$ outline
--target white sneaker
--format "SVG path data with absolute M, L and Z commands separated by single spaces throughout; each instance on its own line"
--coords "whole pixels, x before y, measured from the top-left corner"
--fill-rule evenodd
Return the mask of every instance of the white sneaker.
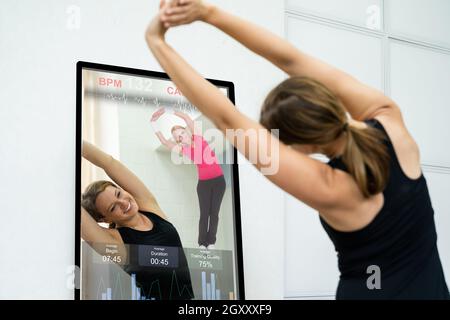
M 215 245 L 213 244 L 209 245 L 208 245 L 207 249 L 210 250 L 214 250 L 215 249 Z
M 203 245 L 201 245 L 200 244 L 199 249 L 203 250 L 207 249 L 207 247 Z

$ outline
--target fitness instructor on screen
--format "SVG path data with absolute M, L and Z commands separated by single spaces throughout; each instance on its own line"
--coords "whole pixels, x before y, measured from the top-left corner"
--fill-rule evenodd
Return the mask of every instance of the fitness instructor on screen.
M 426 181 L 421 171 L 419 149 L 404 124 L 401 112 L 396 103 L 382 93 L 361 83 L 349 75 L 300 51 L 283 39 L 253 24 L 199 0 L 175 0 L 168 4 L 161 3 L 160 11 L 148 26 L 145 36 L 148 46 L 162 67 L 185 96 L 224 133 L 226 129 L 265 130 L 265 139 L 259 139 L 251 146 L 258 149 L 257 154 L 267 154 L 271 141 L 278 141 L 267 129 L 279 129 L 279 170 L 275 174 L 267 176 L 272 182 L 319 212 L 321 223 L 333 242 L 338 253 L 340 277 L 336 299 L 450 299 L 436 243 L 437 239 L 434 216 Z M 290 77 L 274 88 L 268 95 L 261 110 L 260 123 L 254 121 L 238 111 L 229 99 L 196 72 L 164 39 L 168 27 L 189 23 L 198 20 L 213 25 L 286 72 Z M 367 269 L 376 265 L 381 271 L 381 288 L 371 288 L 367 282 Z M 249 159 L 249 137 L 245 136 L 246 144 L 238 144 L 236 136 L 229 140 Z M 313 153 L 323 153 L 332 160 L 326 164 L 307 156 Z M 262 164 L 255 160 L 255 166 L 261 170 Z
M 165 139 L 160 130 L 157 122 L 161 115 L 165 113 L 165 108 L 160 108 L 152 114 L 151 120 L 151 124 L 155 134 L 162 144 L 171 151 L 184 156 L 193 161 L 197 168 L 198 178 L 196 191 L 198 196 L 200 212 L 199 219 L 198 244 L 200 249 L 206 249 L 211 250 L 215 249 L 216 237 L 218 228 L 220 208 L 226 188 L 226 184 L 220 164 L 213 150 L 208 143 L 199 132 L 194 132 L 195 128 L 194 121 L 186 114 L 179 111 L 171 112 L 185 121 L 186 127 L 177 125 L 172 127 L 171 132 L 175 142 Z

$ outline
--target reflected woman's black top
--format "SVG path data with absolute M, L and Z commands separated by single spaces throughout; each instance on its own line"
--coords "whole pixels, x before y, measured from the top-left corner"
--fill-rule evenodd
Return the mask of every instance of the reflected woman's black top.
M 148 299 L 163 300 L 184 300 L 193 298 L 193 292 L 190 273 L 180 237 L 176 229 L 170 222 L 151 212 L 139 211 L 151 220 L 153 224 L 153 228 L 148 231 L 142 231 L 136 230 L 126 227 L 117 228 L 125 244 L 131 245 L 129 251 L 129 261 L 125 269 L 127 273 L 136 275 L 136 281 L 141 290 L 141 294 Z M 142 248 L 147 249 L 143 246 L 170 247 L 177 252 L 177 267 L 163 266 L 159 267 L 151 266 L 142 263 Z M 138 249 L 141 244 L 141 250 Z M 141 260 L 138 259 L 141 254 Z M 147 260 L 151 257 L 146 257 Z
M 335 299 L 450 299 L 449 291 L 445 281 L 444 275 L 436 243 L 437 239 L 433 210 L 425 177 L 421 175 L 420 179 L 412 180 L 403 173 L 391 141 L 383 126 L 376 120 L 369 120 L 367 124 L 380 130 L 386 135 L 385 143 L 390 156 L 390 174 L 388 184 L 383 192 L 384 198 L 384 205 L 372 222 L 361 230 L 350 232 L 340 232 L 332 228 L 321 218 L 321 223 L 332 241 L 338 256 L 338 264 L 341 275 Z M 375 283 L 373 276 L 377 275 L 370 266 L 379 266 L 381 289 L 368 289 Z M 340 158 L 335 158 L 328 163 L 331 167 L 347 171 L 345 166 Z

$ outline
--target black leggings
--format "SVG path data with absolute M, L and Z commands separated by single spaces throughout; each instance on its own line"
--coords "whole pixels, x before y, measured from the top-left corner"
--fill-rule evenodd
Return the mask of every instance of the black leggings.
M 199 180 L 197 186 L 197 191 L 200 209 L 199 230 L 198 245 L 206 246 L 216 243 L 216 236 L 219 218 L 219 213 L 222 200 L 224 195 L 226 184 L 225 180 L 223 176 L 220 176 L 215 178 L 206 180 Z

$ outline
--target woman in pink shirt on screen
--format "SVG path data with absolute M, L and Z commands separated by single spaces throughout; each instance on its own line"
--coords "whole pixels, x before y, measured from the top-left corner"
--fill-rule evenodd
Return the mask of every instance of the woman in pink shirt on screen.
M 201 249 L 214 249 L 215 247 L 220 207 L 224 195 L 226 184 L 221 167 L 214 152 L 210 147 L 207 141 L 200 135 L 194 132 L 194 122 L 187 114 L 177 111 L 173 112 L 173 114 L 183 119 L 186 123 L 186 127 L 177 125 L 172 127 L 171 131 L 175 142 L 170 141 L 165 138 L 160 131 L 156 122 L 163 113 L 165 113 L 165 108 L 160 108 L 152 116 L 151 123 L 155 133 L 161 143 L 174 152 L 181 154 L 188 158 L 197 166 L 198 178 L 197 191 L 200 209 L 199 230 L 198 243 Z

